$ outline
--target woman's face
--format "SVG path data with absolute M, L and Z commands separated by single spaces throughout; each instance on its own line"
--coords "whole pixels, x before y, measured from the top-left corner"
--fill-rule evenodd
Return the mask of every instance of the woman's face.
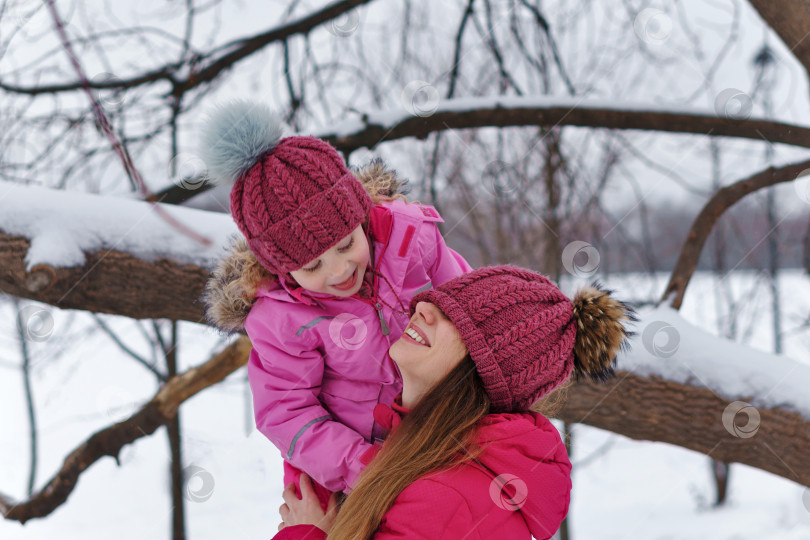
M 319 257 L 305 264 L 301 269 L 290 272 L 290 274 L 300 286 L 312 292 L 325 293 L 347 298 L 358 292 L 361 287 L 365 271 L 370 259 L 369 245 L 361 224 L 356 229 Z
M 399 367 L 404 379 L 404 384 L 417 384 L 423 391 L 428 389 L 447 375 L 452 369 L 456 367 L 467 354 L 467 349 L 454 325 L 433 303 L 419 302 L 402 337 L 390 347 L 389 354 Z

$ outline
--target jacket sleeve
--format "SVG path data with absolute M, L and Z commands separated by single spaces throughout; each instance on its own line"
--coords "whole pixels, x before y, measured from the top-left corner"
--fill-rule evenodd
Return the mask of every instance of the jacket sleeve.
M 420 239 L 420 249 L 427 273 L 430 278 L 434 288 L 456 277 L 472 270 L 472 268 L 462 256 L 447 246 L 437 226 L 432 223 L 424 223 L 422 227 L 423 232 Z
M 476 525 L 482 518 L 474 519 L 466 500 L 458 491 L 440 482 L 424 478 L 410 485 L 400 494 L 384 517 L 372 540 L 390 540 L 402 538 L 432 540 L 457 540 L 461 538 L 468 540 L 481 540 Z
M 481 521 L 481 515 L 475 520 L 465 499 L 458 491 L 443 484 L 426 478 L 411 485 L 403 491 L 383 518 L 379 527 L 372 538 L 376 540 L 412 539 L 419 540 L 481 540 L 476 524 Z M 328 537 L 324 532 L 313 525 L 298 525 L 284 528 L 274 536 L 273 540 L 324 540 Z
M 349 491 L 364 466 L 360 458 L 372 446 L 356 431 L 333 419 L 318 398 L 324 373 L 324 357 L 314 345 L 303 343 L 294 332 L 278 322 L 282 317 L 274 307 L 272 301 L 260 299 L 252 309 L 244 326 L 253 344 L 248 365 L 248 375 L 253 397 L 254 411 L 257 428 L 281 451 L 284 459 L 305 472 L 329 491 Z

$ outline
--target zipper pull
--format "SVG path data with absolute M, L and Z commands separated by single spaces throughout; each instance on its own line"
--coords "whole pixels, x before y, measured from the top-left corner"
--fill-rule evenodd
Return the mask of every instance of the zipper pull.
M 383 316 L 382 310 L 382 306 L 380 302 L 376 302 L 375 307 L 377 311 L 382 329 L 382 333 L 386 336 L 390 334 L 390 329 L 387 324 Z

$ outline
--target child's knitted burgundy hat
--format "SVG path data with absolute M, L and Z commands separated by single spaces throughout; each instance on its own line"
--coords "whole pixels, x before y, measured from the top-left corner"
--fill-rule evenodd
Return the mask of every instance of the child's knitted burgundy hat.
M 234 220 L 260 263 L 272 273 L 279 275 L 299 269 L 322 254 L 349 234 L 365 219 L 373 204 L 363 186 L 348 169 L 343 159 L 333 147 L 323 140 L 308 136 L 281 137 L 280 120 L 264 105 L 243 101 L 236 101 L 217 109 L 208 120 L 203 132 L 201 153 L 213 182 L 231 186 L 230 209 Z
M 411 316 L 420 301 L 433 303 L 449 318 L 461 335 L 490 398 L 493 412 L 510 412 L 526 410 L 540 398 L 568 379 L 572 372 L 602 381 L 611 377 L 617 351 L 627 346 L 627 337 L 632 334 L 622 324 L 624 320 L 636 320 L 633 308 L 615 299 L 597 283 L 579 290 L 572 301 L 567 298 L 554 283 L 540 274 L 513 266 L 493 266 L 475 270 L 451 280 L 435 289 L 417 294 L 410 303 Z

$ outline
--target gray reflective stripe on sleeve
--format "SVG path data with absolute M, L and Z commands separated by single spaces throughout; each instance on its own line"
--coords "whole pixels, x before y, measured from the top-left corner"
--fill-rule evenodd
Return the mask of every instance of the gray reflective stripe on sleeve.
M 302 434 L 312 425 L 318 422 L 331 418 L 329 414 L 321 417 L 313 419 L 304 426 L 298 432 L 293 439 L 288 452 L 287 457 L 288 461 L 292 455 L 297 441 Z
M 428 290 L 432 288 L 432 282 L 430 281 L 415 291 L 414 295 Z
M 297 332 L 295 336 L 300 336 L 303 332 L 305 330 L 312 327 L 321 321 L 327 319 L 333 319 L 333 316 L 321 316 L 300 327 Z

